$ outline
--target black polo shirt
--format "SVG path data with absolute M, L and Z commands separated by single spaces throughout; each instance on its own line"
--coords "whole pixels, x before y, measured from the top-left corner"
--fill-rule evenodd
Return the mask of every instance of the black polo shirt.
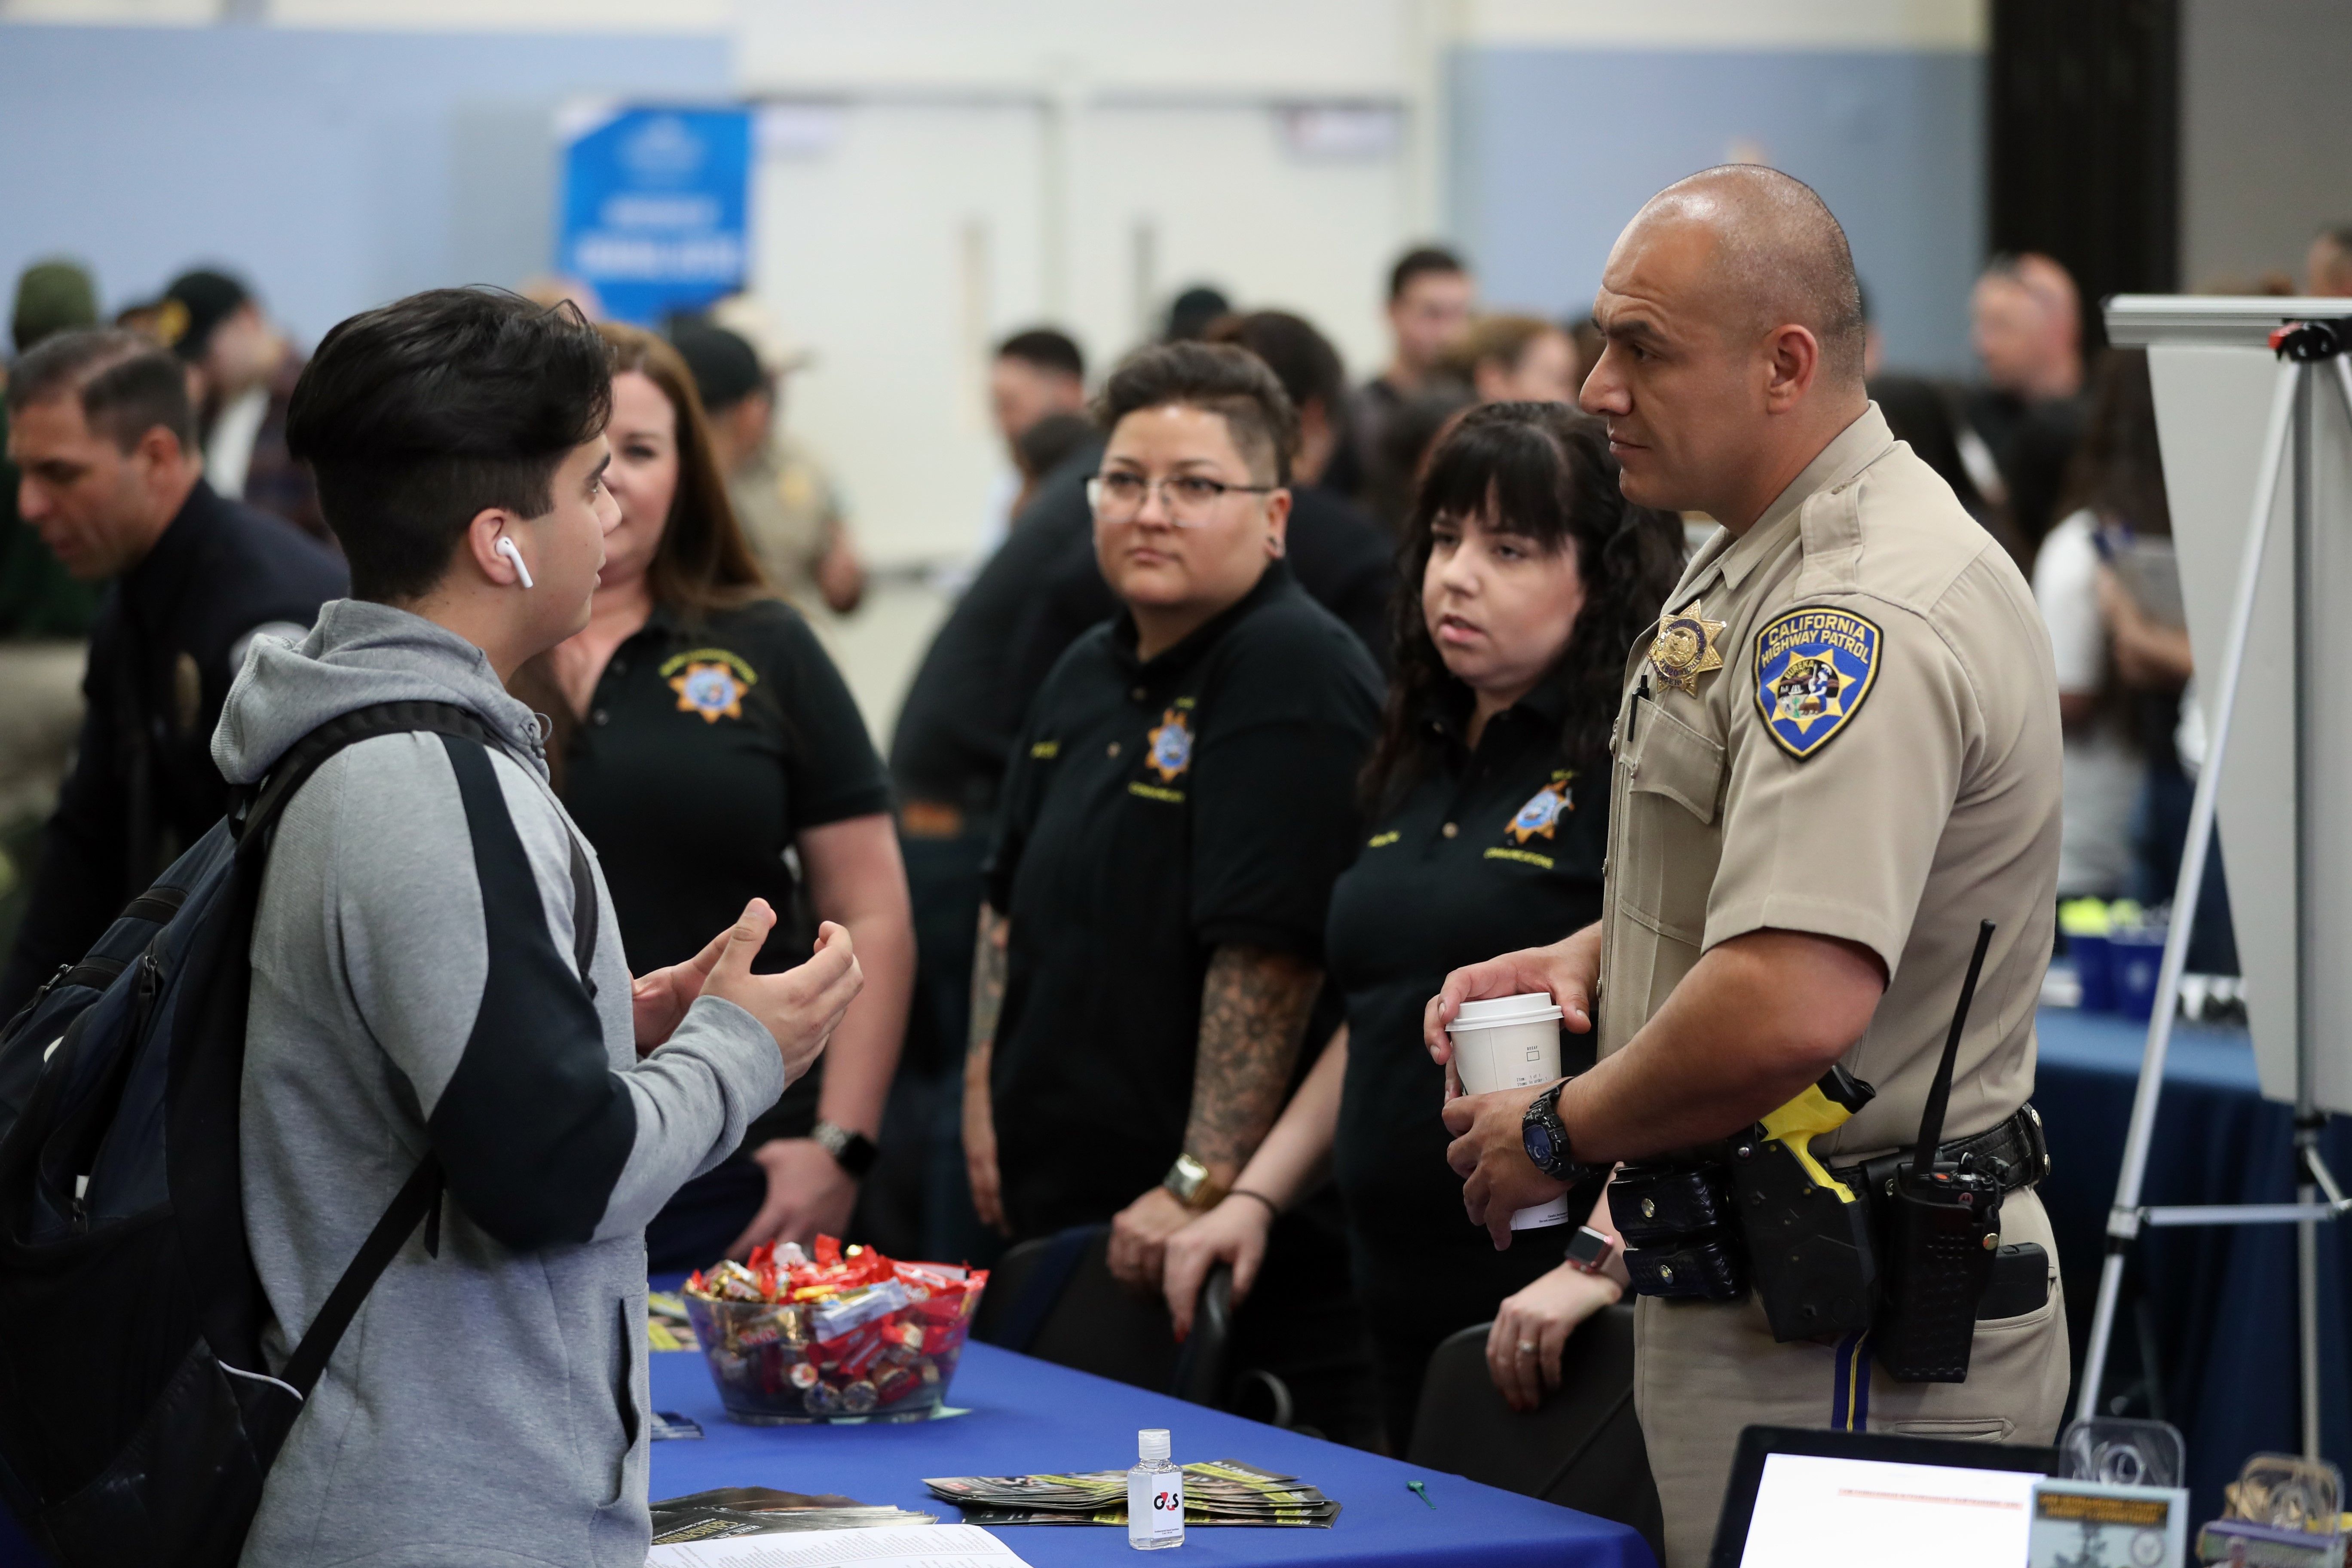
M 1013 753 L 990 874 L 990 902 L 1011 918 L 1008 982 L 993 1058 L 993 1104 L 1007 1214 L 1020 1237 L 1108 1218 L 1159 1182 L 1181 1150 L 1192 1095 L 1203 977 L 1213 949 L 1239 943 L 1297 954 L 1320 965 L 1328 891 L 1360 839 L 1354 782 L 1376 730 L 1380 677 L 1360 640 L 1303 592 L 1281 561 L 1241 602 L 1150 661 L 1138 658 L 1135 625 L 1125 614 L 1079 637 L 1045 681 Z
M 1444 1163 L 1448 1136 L 1439 1117 L 1444 1078 L 1422 1044 L 1423 1011 L 1450 970 L 1511 951 L 1554 942 L 1600 918 L 1609 801 L 1606 758 L 1580 771 L 1560 757 L 1564 693 L 1549 683 L 1488 721 L 1475 754 L 1464 745 L 1459 714 L 1437 720 L 1440 759 L 1367 834 L 1354 863 L 1333 889 L 1326 943 L 1330 976 L 1344 995 L 1350 1038 L 1334 1168 L 1353 1226 L 1371 1234 L 1412 1238 L 1415 1246 L 1451 1239 L 1490 1250 L 1490 1241 L 1465 1220 L 1460 1181 Z M 1592 1036 L 1563 1035 L 1568 1071 L 1591 1064 Z
M 785 914 L 797 885 L 786 855 L 807 828 L 888 810 L 888 785 L 866 726 L 838 671 L 800 614 L 780 601 L 761 600 L 688 625 L 674 611 L 657 605 L 645 626 L 615 649 L 565 755 L 563 795 L 567 809 L 599 852 L 633 973 L 691 958 L 756 896 Z M 761 973 L 793 967 L 807 955 L 781 924 L 754 966 Z
M 85 713 L 74 763 L 45 834 L 39 869 L 0 991 L 0 1019 L 8 1016 L 61 964 L 78 960 L 131 897 L 212 826 L 227 806 L 228 790 L 212 758 L 210 742 L 253 633 L 264 628 L 295 642 L 314 624 L 320 605 L 346 592 L 347 572 L 340 555 L 280 520 L 222 497 L 199 479 L 145 557 L 106 588 L 97 612 L 83 688 Z

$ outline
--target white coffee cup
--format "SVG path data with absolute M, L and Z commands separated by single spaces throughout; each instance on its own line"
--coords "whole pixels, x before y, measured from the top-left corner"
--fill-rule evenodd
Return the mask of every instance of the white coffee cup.
M 1560 1079 L 1560 1009 L 1548 994 L 1538 993 L 1464 1003 L 1447 1029 L 1454 1044 L 1456 1068 L 1466 1093 L 1477 1094 L 1549 1084 Z M 1567 1194 L 1549 1202 L 1514 1212 L 1511 1229 L 1528 1230 L 1569 1222 Z

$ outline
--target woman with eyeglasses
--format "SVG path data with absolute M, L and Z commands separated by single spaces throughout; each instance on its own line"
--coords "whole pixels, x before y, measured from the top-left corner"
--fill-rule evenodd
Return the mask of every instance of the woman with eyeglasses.
M 1515 1408 L 1532 1409 L 1560 1382 L 1562 1344 L 1578 1323 L 1620 1296 L 1622 1264 L 1580 1268 L 1562 1258 L 1575 1226 L 1524 1232 L 1502 1253 L 1466 1218 L 1440 1113 L 1446 1081 L 1422 1045 L 1423 1008 L 1451 968 L 1497 942 L 1520 945 L 1598 917 L 1607 837 L 1609 742 L 1628 651 L 1651 630 L 1682 565 L 1680 520 L 1624 502 L 1601 422 L 1555 402 L 1482 405 L 1459 416 L 1434 446 L 1410 516 L 1396 620 L 1396 676 L 1363 785 L 1369 826 L 1354 864 L 1336 883 L 1325 945 L 1331 979 L 1344 995 L 1347 1023 L 1224 1202 L 1170 1242 L 1166 1290 L 1180 1319 L 1214 1261 L 1233 1263 L 1237 1295 L 1265 1256 L 1267 1221 L 1330 1167 L 1345 1204 L 1355 1279 L 1372 1330 L 1390 1441 L 1403 1451 L 1429 1354 L 1453 1331 L 1492 1320 L 1486 1352 L 1494 1382 Z M 1570 1218 L 1610 1230 L 1596 1188 L 1571 1195 Z M 1591 1065 L 1590 1035 L 1562 1037 L 1567 1070 Z
M 1015 1239 L 1108 1222 L 1111 1271 L 1138 1289 L 1157 1290 L 1165 1238 L 1223 1196 L 1284 1106 L 1322 985 L 1324 927 L 1330 888 L 1359 840 L 1353 782 L 1378 729 L 1380 677 L 1358 638 L 1299 589 L 1283 558 L 1296 414 L 1264 363 L 1235 346 L 1182 342 L 1143 350 L 1110 377 L 1097 412 L 1108 442 L 1090 490 L 1097 560 L 1123 608 L 1072 645 L 1040 688 L 1012 757 L 981 924 L 963 1127 L 971 1184 L 982 1217 Z M 1273 1371 L 1289 1384 L 1301 1418 L 1335 1438 L 1373 1441 L 1378 1422 L 1336 1214 L 1307 1206 L 1277 1226 L 1255 1301 L 1235 1328 L 1234 1367 Z

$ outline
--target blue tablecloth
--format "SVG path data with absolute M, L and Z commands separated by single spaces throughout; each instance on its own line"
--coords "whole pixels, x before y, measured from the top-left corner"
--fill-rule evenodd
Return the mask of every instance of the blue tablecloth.
M 1653 1558 L 1629 1528 L 1524 1497 L 1255 1423 L 975 1342 L 968 1346 L 949 1398 L 971 1414 L 921 1424 L 754 1428 L 728 1421 L 699 1353 L 662 1352 L 650 1358 L 653 1406 L 693 1416 L 707 1436 L 653 1447 L 651 1495 L 657 1500 L 724 1485 L 760 1485 L 928 1510 L 952 1523 L 958 1511 L 927 1494 L 923 1477 L 1118 1468 L 1133 1464 L 1139 1428 L 1167 1426 L 1179 1462 L 1229 1458 L 1294 1474 L 1343 1503 L 1333 1528 L 1195 1528 L 1181 1549 L 1184 1563 L 1399 1564 L 1475 1561 L 1483 1568 L 1647 1568 Z M 1037 1568 L 1132 1562 L 1123 1531 L 1101 1527 L 1007 1527 L 1001 1538 Z M 1434 1510 L 1405 1485 L 1410 1479 L 1423 1481 Z
M 2222 1487 L 2252 1451 L 2300 1451 L 2294 1226 L 2147 1230 L 2136 1250 L 2110 1357 L 2109 1396 L 2139 1380 L 2145 1342 L 2158 1366 L 2158 1412 L 2187 1434 L 2196 1519 L 2218 1515 Z M 2116 1016 L 2045 1008 L 2039 1018 L 2041 1053 L 2035 1096 L 2053 1145 L 2053 1173 L 2042 1191 L 2059 1246 L 2078 1379 L 2095 1304 L 2108 1209 L 2113 1201 L 2147 1027 Z M 2294 1197 L 2291 1108 L 2260 1099 L 2251 1045 L 2242 1030 L 2181 1025 L 2175 1030 L 2143 1201 L 2151 1205 L 2284 1202 Z M 2323 1450 L 2352 1471 L 2352 1392 L 2347 1392 L 2347 1301 L 2352 1301 L 2352 1261 L 2337 1226 L 2320 1226 Z M 2352 1170 L 2352 1128 L 2338 1117 L 2325 1133 L 2326 1157 L 2338 1173 Z

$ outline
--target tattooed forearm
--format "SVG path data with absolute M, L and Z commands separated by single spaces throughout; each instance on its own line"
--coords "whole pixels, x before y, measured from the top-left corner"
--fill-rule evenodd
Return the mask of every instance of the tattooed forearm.
M 980 914 L 973 967 L 969 1055 L 985 1060 L 992 1053 L 1006 985 L 1009 920 L 983 902 Z
M 1226 1181 L 1232 1180 L 1272 1127 L 1279 1111 L 1322 974 L 1315 966 L 1296 956 L 1269 950 L 1228 945 L 1213 952 L 1205 979 L 1193 1091 L 1185 1149 Z

